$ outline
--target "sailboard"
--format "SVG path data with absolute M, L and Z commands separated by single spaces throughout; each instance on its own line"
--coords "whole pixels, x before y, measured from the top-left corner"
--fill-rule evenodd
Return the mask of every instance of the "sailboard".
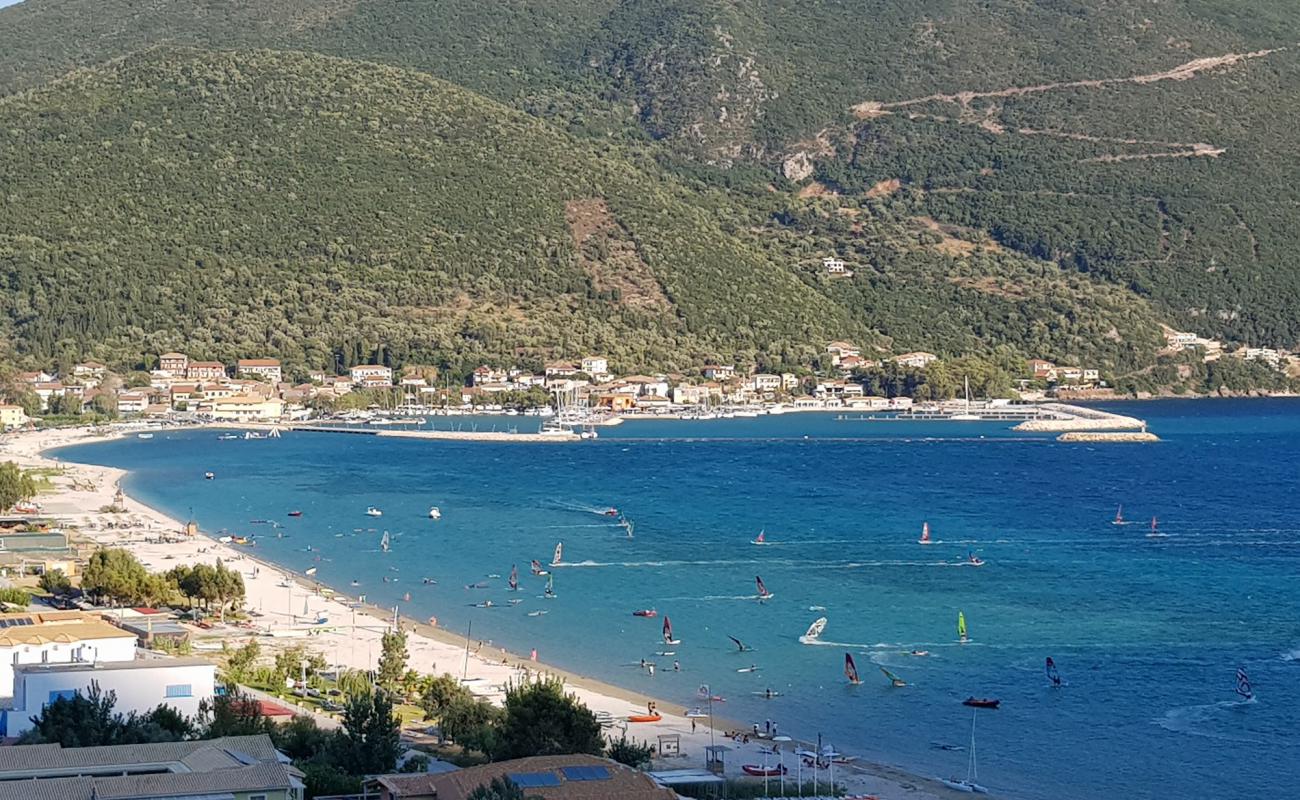
M 674 639 L 670 618 L 665 614 L 662 630 L 663 642 L 668 645 L 676 645 L 680 644 L 680 640 Z
M 512 591 L 518 591 L 519 587 L 517 565 L 512 565 L 512 569 L 508 581 L 508 588 Z
M 563 546 L 562 542 L 558 542 L 555 548 L 552 561 L 550 565 L 551 567 L 559 566 L 562 562 Z
M 878 668 L 890 682 L 891 686 L 900 688 L 907 686 L 906 682 L 884 667 L 882 666 Z
M 1122 510 L 1122 505 L 1117 507 L 1116 515 L 1111 524 L 1118 525 L 1123 525 L 1127 524 L 1123 517 Z
M 845 653 L 844 673 L 850 684 L 854 685 L 858 685 L 862 682 L 859 677 L 855 663 L 850 653 Z
M 1235 690 L 1238 695 L 1246 700 L 1251 700 L 1254 698 L 1252 686 L 1244 668 L 1238 667 L 1236 671 L 1236 685 Z
M 931 531 L 928 521 L 923 523 L 923 526 L 921 536 L 918 540 L 918 544 L 925 545 L 932 544 Z
M 752 651 L 752 648 L 746 645 L 740 640 L 733 636 L 728 635 L 728 637 L 737 647 L 740 652 Z
M 1168 535 L 1158 530 L 1158 522 L 1157 518 L 1153 516 L 1150 524 L 1150 528 L 1146 536 L 1149 538 L 1163 538 Z
M 554 575 L 548 575 L 548 580 L 544 592 L 544 597 L 548 599 L 552 599 L 556 597 L 554 590 Z
M 805 634 L 799 638 L 800 643 L 805 644 L 810 644 L 817 643 L 828 622 L 827 617 L 820 617 L 812 623 Z
M 545 570 L 543 570 L 539 561 L 535 559 L 531 561 L 531 571 L 534 576 L 544 576 L 550 574 Z
M 774 595 L 766 587 L 760 576 L 755 576 L 757 596 L 761 600 L 771 599 Z
M 1062 681 L 1055 663 L 1051 656 L 1046 657 L 1045 666 L 1046 675 L 1053 688 L 1060 688 L 1062 685 Z
M 968 632 L 965 618 L 963 612 L 959 611 L 957 626 L 959 640 L 964 643 L 969 641 Z
M 389 534 L 386 530 L 382 537 L 380 544 L 381 550 L 384 552 L 390 552 L 390 538 Z
M 765 537 L 765 530 L 761 530 L 757 537 L 755 539 L 751 540 L 751 544 L 758 545 L 763 545 L 767 544 Z

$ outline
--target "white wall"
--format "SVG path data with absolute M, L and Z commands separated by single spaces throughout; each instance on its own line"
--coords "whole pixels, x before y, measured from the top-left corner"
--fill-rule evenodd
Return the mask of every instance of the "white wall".
M 53 692 L 81 691 L 85 695 L 94 681 L 103 693 L 116 692 L 115 712 L 125 714 L 132 712 L 145 713 L 164 703 L 189 716 L 196 714 L 201 701 L 212 698 L 215 684 L 215 664 L 172 663 L 166 658 L 148 662 L 157 665 L 144 668 L 137 666 L 140 662 L 130 662 L 134 668 L 116 670 L 113 662 L 100 662 L 97 667 L 74 671 L 31 672 L 18 674 L 13 708 L 7 712 L 7 736 L 20 735 L 32 727 L 30 717 L 37 716 L 50 699 Z M 180 687 L 188 686 L 188 696 L 177 696 Z M 173 687 L 173 696 L 168 697 L 168 687 Z
M 123 631 L 123 636 L 118 637 L 80 641 L 70 643 L 54 642 L 0 646 L 0 697 L 13 697 L 14 666 L 18 664 L 60 663 L 106 661 L 128 661 L 134 659 L 137 640 L 134 635 Z M 49 636 L 57 635 L 57 630 L 42 629 L 41 634 Z

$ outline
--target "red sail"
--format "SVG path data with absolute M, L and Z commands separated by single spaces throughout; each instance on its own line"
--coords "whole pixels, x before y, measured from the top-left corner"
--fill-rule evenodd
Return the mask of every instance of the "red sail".
M 844 671 L 846 676 L 850 682 L 856 684 L 860 682 L 855 663 L 850 653 L 846 653 Z

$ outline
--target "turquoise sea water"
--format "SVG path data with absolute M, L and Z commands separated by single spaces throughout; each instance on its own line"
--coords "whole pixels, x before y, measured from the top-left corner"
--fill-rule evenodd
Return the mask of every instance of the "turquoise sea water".
M 1300 401 L 1161 401 L 1118 408 L 1147 419 L 1165 441 L 1152 445 L 1064 445 L 990 424 L 842 421 L 810 414 L 699 422 L 637 422 L 602 430 L 599 441 L 569 445 L 438 442 L 300 433 L 263 441 L 220 441 L 208 430 L 64 449 L 61 458 L 129 468 L 128 492 L 181 518 L 192 512 L 206 529 L 257 535 L 256 554 L 299 571 L 315 565 L 326 584 L 461 631 L 472 619 L 475 634 L 554 664 L 691 706 L 702 682 L 728 699 L 718 713 L 739 720 L 776 720 L 787 733 L 824 737 L 840 749 L 932 775 L 963 775 L 966 756 L 937 744 L 966 744 L 971 714 L 959 701 L 970 695 L 1000 697 L 1002 709 L 979 714 L 980 781 L 1003 795 L 1026 798 L 1183 797 L 1249 798 L 1291 794 L 1300 775 Z M 673 618 L 681 673 L 660 652 L 660 621 L 633 618 L 631 611 L 651 606 Z M 527 575 L 530 558 L 548 562 L 557 541 L 564 541 L 565 565 L 554 569 L 557 600 L 540 599 L 544 579 Z M 1258 699 L 1239 703 L 1232 689 L 1237 665 L 1251 673 Z M 514 563 L 520 566 L 524 603 L 510 608 L 504 578 Z M 821 646 L 799 644 L 798 637 L 820 615 L 830 619 Z M 636 523 L 632 540 L 598 512 L 617 506 Z M 842 676 L 844 652 L 853 652 L 865 683 L 848 687 Z M 1042 662 L 1053 656 L 1068 686 L 1047 689 Z M 973 642 L 959 646 L 954 625 L 962 610 Z M 876 665 L 896 671 L 910 686 L 891 689 Z M 756 574 L 776 596 L 764 604 L 754 599 Z M 928 519 L 938 542 L 923 548 L 915 540 Z M 982 567 L 957 566 L 970 550 L 988 562 Z M 641 657 L 659 662 L 654 678 L 637 668 Z M 383 530 L 392 533 L 392 553 L 378 550 Z M 1110 524 L 1119 503 L 1132 525 Z M 254 518 L 282 523 L 283 539 Z M 755 648 L 738 654 L 727 634 Z M 1153 515 L 1164 538 L 1146 537 Z M 384 509 L 382 519 L 363 515 L 368 504 Z M 427 519 L 429 505 L 441 506 L 442 521 Z M 770 687 L 782 695 L 770 700 L 755 695 Z M 762 529 L 771 545 L 749 544 Z M 499 607 L 472 608 L 487 597 Z M 463 588 L 487 579 L 486 591 Z

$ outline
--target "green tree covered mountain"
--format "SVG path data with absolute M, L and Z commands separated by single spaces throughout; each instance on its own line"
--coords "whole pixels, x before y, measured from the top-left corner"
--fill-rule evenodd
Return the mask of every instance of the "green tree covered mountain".
M 1300 273 L 1289 258 L 1297 243 L 1293 108 L 1300 107 L 1299 8 L 1256 0 L 1155 4 L 1126 0 L 737 3 L 726 0 L 565 0 L 414 3 L 401 0 L 157 0 L 31 0 L 0 12 L 1 167 L 7 177 L 0 231 L 8 336 L 20 354 L 66 357 L 77 348 L 117 360 L 187 341 L 220 357 L 272 350 L 305 365 L 324 365 L 337 354 L 386 346 L 397 359 L 479 359 L 609 350 L 627 367 L 677 367 L 707 356 L 807 363 L 825 335 L 889 347 L 1091 361 L 1118 374 L 1152 364 L 1162 322 L 1243 343 L 1293 347 L 1300 339 Z M 816 268 L 824 255 L 843 256 L 858 274 L 833 281 Z

